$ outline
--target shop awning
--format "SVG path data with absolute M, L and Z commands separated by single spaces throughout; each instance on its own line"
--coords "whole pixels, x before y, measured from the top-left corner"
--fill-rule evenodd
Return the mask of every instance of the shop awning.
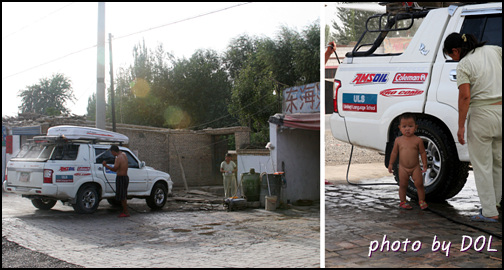
M 279 125 L 292 128 L 304 129 L 309 130 L 320 130 L 320 113 L 303 113 L 299 114 L 277 114 L 270 117 L 269 122 Z

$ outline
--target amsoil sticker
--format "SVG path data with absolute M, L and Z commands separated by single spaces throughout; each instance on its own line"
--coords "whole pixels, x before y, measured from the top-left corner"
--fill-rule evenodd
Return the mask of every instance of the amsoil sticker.
M 403 97 L 420 95 L 424 93 L 424 91 L 422 90 L 411 88 L 395 88 L 393 89 L 387 89 L 380 92 L 380 95 L 387 97 Z
M 389 73 L 357 73 L 355 77 L 351 83 L 352 84 L 358 85 L 367 84 L 386 83 L 387 82 L 389 77 Z
M 58 183 L 72 183 L 73 181 L 73 175 L 56 175 L 56 177 L 55 182 Z
M 418 84 L 422 84 L 426 81 L 428 74 L 429 73 L 396 73 L 396 75 L 395 75 L 392 83 L 405 83 Z
M 377 94 L 349 94 L 343 93 L 343 111 L 350 111 L 371 112 L 377 112 Z

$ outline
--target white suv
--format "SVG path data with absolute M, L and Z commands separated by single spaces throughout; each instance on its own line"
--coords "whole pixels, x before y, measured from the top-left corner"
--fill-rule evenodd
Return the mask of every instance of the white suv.
M 22 147 L 20 152 L 8 162 L 3 185 L 5 191 L 20 194 L 24 197 L 31 199 L 34 206 L 40 209 L 47 210 L 52 208 L 58 200 L 72 205 L 75 211 L 81 213 L 93 213 L 97 208 L 101 199 L 106 199 L 112 204 L 118 203 L 115 199 L 115 182 L 116 174 L 108 169 L 103 170 L 102 162 L 104 161 L 113 166 L 115 157 L 108 150 L 111 144 L 128 144 L 128 138 L 121 134 L 100 129 L 70 126 L 58 126 L 49 128 L 47 136 L 38 136 Z M 167 196 L 171 194 L 173 184 L 169 174 L 147 167 L 127 148 L 120 145 L 119 149 L 127 155 L 129 167 L 128 174 L 130 181 L 128 188 L 128 198 L 145 198 L 148 206 L 153 209 L 160 209 L 165 205 Z
M 428 169 L 424 176 L 424 184 L 428 200 L 443 200 L 455 196 L 463 187 L 467 179 L 470 160 L 466 145 L 460 145 L 457 139 L 458 117 L 458 91 L 456 83 L 456 62 L 445 58 L 442 52 L 444 40 L 451 32 L 470 33 L 490 45 L 502 46 L 502 2 L 482 4 L 453 6 L 447 8 L 429 9 L 416 8 L 393 14 L 376 15 L 369 18 L 366 24 L 366 30 L 352 52 L 347 53 L 345 60 L 339 67 L 335 76 L 334 99 L 334 111 L 330 118 L 330 123 L 333 136 L 338 139 L 355 145 L 373 149 L 385 154 L 385 167 L 387 167 L 394 140 L 399 135 L 398 124 L 398 116 L 406 112 L 415 114 L 418 126 L 417 135 L 423 139 L 428 158 Z M 408 188 L 408 196 L 417 197 L 416 189 L 412 181 Z

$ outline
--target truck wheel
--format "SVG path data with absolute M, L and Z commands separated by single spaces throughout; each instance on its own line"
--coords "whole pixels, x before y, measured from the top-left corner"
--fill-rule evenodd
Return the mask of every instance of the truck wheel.
M 49 199 L 32 199 L 32 204 L 37 208 L 41 210 L 50 210 L 57 202 L 57 200 Z
M 90 214 L 96 211 L 98 207 L 100 201 L 99 194 L 95 186 L 91 185 L 83 185 L 77 193 L 76 203 L 72 205 L 74 209 L 77 213 L 86 214 Z
M 428 119 L 417 119 L 418 128 L 416 133 L 424 142 L 425 149 L 427 154 L 427 171 L 423 175 L 424 184 L 427 201 L 443 201 L 452 197 L 458 194 L 465 184 L 468 176 L 468 163 L 459 161 L 458 158 L 453 158 L 458 156 L 456 148 L 453 142 L 440 126 Z M 416 187 L 411 177 L 406 194 L 411 198 L 418 199 Z M 394 175 L 397 182 L 399 182 L 397 166 L 397 161 L 394 167 Z
M 151 194 L 146 200 L 147 205 L 152 209 L 160 209 L 165 205 L 167 198 L 167 190 L 165 186 L 161 183 L 156 183 L 152 189 Z

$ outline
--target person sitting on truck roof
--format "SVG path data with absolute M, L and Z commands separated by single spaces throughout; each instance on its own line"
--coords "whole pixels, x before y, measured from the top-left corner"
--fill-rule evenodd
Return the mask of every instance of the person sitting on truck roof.
M 470 158 L 473 168 L 476 186 L 482 209 L 479 214 L 470 218 L 474 221 L 491 222 L 497 222 L 499 213 L 496 207 L 500 207 L 500 203 L 502 196 L 502 48 L 498 46 L 485 45 L 485 42 L 480 42 L 471 34 L 451 33 L 444 41 L 443 53 L 449 56 L 454 60 L 459 62 L 457 66 L 457 85 L 459 89 L 459 96 L 458 107 L 459 115 L 457 136 L 460 144 L 464 145 L 465 122 L 467 116 L 467 141 Z

